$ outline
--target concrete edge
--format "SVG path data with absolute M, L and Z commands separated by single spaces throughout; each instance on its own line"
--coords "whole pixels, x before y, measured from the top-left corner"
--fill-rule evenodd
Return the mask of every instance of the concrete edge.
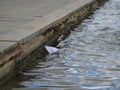
M 97 0 L 89 0 L 85 1 L 83 0 L 81 3 L 81 0 L 79 0 L 75 2 L 64 7 L 57 10 L 53 12 L 48 14 L 49 15 L 44 16 L 41 18 L 37 20 L 35 20 L 31 22 L 21 26 L 21 28 L 27 30 L 31 30 L 35 31 L 32 35 L 28 36 L 25 37 L 27 38 L 22 39 L 21 42 L 26 41 L 38 34 L 45 32 L 48 28 L 52 27 L 60 23 L 61 22 L 62 22 L 67 18 L 69 18 L 72 14 L 77 12 L 78 11 L 86 5 L 86 6 L 91 3 Z

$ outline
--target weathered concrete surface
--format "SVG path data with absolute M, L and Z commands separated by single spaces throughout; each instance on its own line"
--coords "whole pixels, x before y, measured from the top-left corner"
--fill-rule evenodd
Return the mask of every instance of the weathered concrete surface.
M 14 72 L 15 62 L 16 61 L 12 60 L 6 63 L 6 64 L 1 67 L 0 68 L 0 82 L 1 84 L 4 83 L 5 80 L 9 79 L 12 75 L 13 73 L 10 72 Z M 3 77 L 4 75 L 4 79 Z
M 24 36 L 28 36 L 30 34 L 34 32 L 35 31 L 31 32 L 31 30 L 27 31 L 23 29 L 22 30 L 20 26 L 33 21 L 38 19 L 41 18 L 49 13 L 50 13 L 66 5 L 75 1 L 78 1 L 76 0 L 0 0 L 0 40 L 5 40 L 18 41 L 24 38 Z
M 6 75 L 11 72 L 14 66 L 15 65 L 34 50 L 47 41 L 53 38 L 54 36 L 62 31 L 64 27 L 78 20 L 82 20 L 86 16 L 92 11 L 101 3 L 107 0 L 100 0 L 102 1 L 96 0 L 1 0 L 0 3 L 0 68 L 1 68 L 0 74 L 0 79 L 6 77 L 5 75 Z M 9 71 L 10 72 L 5 72 L 5 74 L 2 74 L 1 72 L 3 72 L 2 69 L 8 64 L 9 64 L 6 69 L 11 68 Z M 12 62 L 12 63 L 9 62 L 13 61 Z

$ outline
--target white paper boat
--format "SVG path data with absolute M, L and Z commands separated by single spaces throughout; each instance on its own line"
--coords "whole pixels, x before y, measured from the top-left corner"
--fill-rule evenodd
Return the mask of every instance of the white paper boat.
M 50 53 L 54 53 L 58 51 L 59 49 L 55 47 L 49 46 L 45 46 L 45 47 L 49 54 Z

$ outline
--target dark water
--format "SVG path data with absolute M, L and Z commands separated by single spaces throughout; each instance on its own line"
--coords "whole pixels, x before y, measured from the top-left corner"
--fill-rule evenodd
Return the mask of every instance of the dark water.
M 96 11 L 94 15 L 84 21 L 83 21 L 82 25 L 81 25 L 74 29 L 68 37 L 64 40 L 60 41 L 60 43 L 56 46 L 60 48 L 59 52 L 52 54 L 47 55 L 44 59 L 43 62 L 40 62 L 36 65 L 32 67 L 28 68 L 24 71 L 18 76 L 14 77 L 11 81 L 7 82 L 7 84 L 3 86 L 4 90 L 12 90 L 10 89 L 17 90 L 17 89 L 24 90 L 23 87 L 26 90 L 30 90 L 38 88 L 40 90 L 115 90 L 115 89 L 120 87 L 120 0 L 111 0 L 105 4 L 102 8 Z

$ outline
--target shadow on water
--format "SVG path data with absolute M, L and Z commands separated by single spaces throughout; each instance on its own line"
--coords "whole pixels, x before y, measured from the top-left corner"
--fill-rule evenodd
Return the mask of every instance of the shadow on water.
M 15 76 L 10 80 L 3 85 L 0 90 L 53 90 L 115 90 L 119 90 L 120 84 L 120 31 L 120 0 L 110 0 L 110 1 L 106 3 L 103 7 L 96 11 L 94 15 L 83 21 L 83 23 L 79 25 L 67 34 L 71 34 L 67 37 L 64 37 L 67 35 L 61 35 L 58 39 L 57 45 L 56 47 L 60 49 L 59 51 L 53 54 L 44 53 L 45 57 L 44 58 L 39 55 L 43 55 L 38 50 L 36 54 L 32 58 L 30 57 L 29 59 L 33 59 L 35 62 L 28 65 L 25 69 L 21 71 Z

